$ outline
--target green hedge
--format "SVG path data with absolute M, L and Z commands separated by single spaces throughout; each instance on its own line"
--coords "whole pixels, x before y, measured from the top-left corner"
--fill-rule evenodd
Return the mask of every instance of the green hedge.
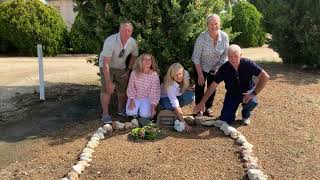
M 254 2 L 262 11 L 268 20 L 265 22 L 272 35 L 272 46 L 280 55 L 284 63 L 304 64 L 316 66 L 320 67 L 320 10 L 320 2 L 317 0 L 303 1 L 305 0 L 258 0 L 260 1 Z
M 83 6 L 83 1 L 76 1 L 80 4 L 75 9 L 78 13 L 76 17 L 73 25 L 70 32 L 70 45 L 72 49 L 73 53 L 93 53 L 91 54 L 97 53 L 100 49 L 102 45 L 104 39 L 107 33 L 111 33 L 117 27 L 111 24 L 111 26 L 100 28 L 105 23 L 104 21 L 112 22 L 112 19 L 108 18 L 104 19 L 100 16 L 106 17 L 104 14 L 106 13 L 103 8 L 105 3 L 103 5 L 102 1 L 88 1 Z M 99 21 L 102 21 L 102 24 L 99 24 Z
M 273 22 L 277 15 L 275 12 L 279 11 L 281 7 L 277 6 L 278 2 L 278 0 L 250 0 L 249 2 L 255 6 L 258 10 L 260 12 L 263 14 L 263 23 L 265 30 L 269 33 L 271 33 L 273 28 Z
M 0 53 L 4 53 L 5 54 L 10 53 L 14 53 L 16 49 L 11 42 L 1 37 L 0 38 Z
M 36 44 L 43 44 L 43 51 L 45 55 L 54 55 L 63 52 L 65 49 L 65 39 L 67 35 L 67 31 L 66 26 L 61 16 L 55 9 L 48 6 L 44 4 L 38 0 L 10 0 L 0 4 L 0 37 L 10 42 L 16 47 L 18 52 L 23 53 L 35 55 L 36 53 Z
M 262 46 L 264 43 L 266 39 L 266 34 L 263 29 L 262 26 L 262 16 L 260 12 L 255 8 L 255 6 L 245 1 L 240 1 L 240 2 L 233 6 L 233 18 L 231 22 L 232 29 L 236 32 L 240 32 L 241 34 L 235 38 L 235 43 L 236 43 L 243 47 L 251 47 Z
M 107 0 L 95 1 L 75 0 L 79 14 L 72 32 L 72 38 L 76 34 L 80 38 L 72 42 L 74 50 L 88 49 L 92 53 L 100 53 L 103 43 L 105 38 L 112 34 L 118 32 L 119 24 L 124 18 L 130 18 L 134 27 L 133 36 L 137 41 L 139 45 L 139 49 L 140 53 L 147 52 L 151 52 L 157 58 L 162 76 L 166 71 L 168 66 L 175 62 L 181 62 L 186 68 L 191 69 L 192 66 L 191 57 L 195 40 L 200 33 L 206 29 L 206 18 L 209 13 L 217 13 L 224 9 L 224 0 L 208 0 L 204 1 L 192 0 L 183 1 L 175 0 Z M 89 59 L 95 63 L 97 59 Z

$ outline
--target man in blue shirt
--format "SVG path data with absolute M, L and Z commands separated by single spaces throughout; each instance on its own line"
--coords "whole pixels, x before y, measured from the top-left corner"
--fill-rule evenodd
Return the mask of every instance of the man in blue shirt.
M 243 107 L 242 112 L 242 116 L 243 120 L 246 125 L 250 124 L 250 116 L 253 109 L 258 105 L 256 95 L 259 94 L 266 84 L 269 79 L 269 75 L 254 62 L 246 58 L 241 58 L 241 48 L 237 45 L 233 44 L 228 47 L 228 62 L 224 63 L 219 69 L 214 80 L 209 87 L 205 93 L 199 104 L 194 108 L 194 113 L 204 110 L 206 101 L 215 90 L 220 82 L 224 81 L 226 90 L 227 90 L 224 101 L 223 110 L 222 108 L 220 119 L 230 124 L 235 121 L 235 115 L 238 107 L 241 102 Z M 257 75 L 258 79 L 256 86 L 252 78 L 252 77 Z

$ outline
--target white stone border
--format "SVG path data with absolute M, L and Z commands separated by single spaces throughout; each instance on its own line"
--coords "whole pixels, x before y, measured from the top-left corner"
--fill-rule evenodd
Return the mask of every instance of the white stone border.
M 245 163 L 246 171 L 247 169 L 246 175 L 247 174 L 250 180 L 266 180 L 267 176 L 262 172 L 261 168 L 258 164 L 258 158 L 254 156 L 253 149 L 253 145 L 249 143 L 245 137 L 238 131 L 234 127 L 230 126 L 225 122 L 220 120 L 214 120 L 212 121 L 204 121 L 200 122 L 201 125 L 206 126 L 214 126 L 218 128 L 223 131 L 225 135 L 229 136 L 236 141 L 237 144 L 241 145 L 240 149 L 242 157 Z M 78 180 L 80 174 L 84 171 L 86 167 L 90 166 L 90 162 L 92 161 L 92 154 L 94 153 L 94 149 L 99 145 L 99 141 L 104 139 L 106 133 L 113 131 L 113 129 L 118 130 L 130 129 L 139 126 L 138 121 L 134 118 L 131 122 L 121 123 L 117 121 L 112 123 L 112 126 L 109 124 L 104 125 L 103 127 L 99 127 L 93 134 L 89 142 L 88 142 L 80 155 L 79 160 L 76 164 L 72 166 L 71 171 L 61 180 Z
M 225 135 L 229 136 L 236 141 L 237 144 L 241 146 L 240 149 L 241 154 L 243 161 L 244 159 L 246 169 L 246 173 L 248 176 L 249 180 L 266 180 L 267 176 L 263 173 L 262 169 L 258 164 L 258 158 L 254 156 L 253 149 L 253 145 L 247 141 L 246 137 L 239 132 L 238 130 L 233 127 L 229 125 L 224 121 L 218 120 L 213 120 L 209 121 L 201 121 L 200 124 L 204 126 L 214 126 L 218 128 L 222 131 L 223 131 Z
M 86 145 L 86 146 L 82 151 L 79 157 L 79 161 L 74 165 L 72 166 L 71 171 L 61 180 L 77 180 L 79 179 L 79 175 L 84 171 L 86 167 L 90 166 L 90 162 L 92 161 L 92 154 L 94 153 L 94 149 L 99 145 L 99 141 L 104 139 L 105 137 L 104 135 L 114 130 L 112 129 L 119 130 L 131 129 L 139 126 L 137 119 L 134 119 L 130 122 L 123 123 L 116 121 L 111 124 L 113 125 L 107 124 L 102 127 L 100 127 L 95 131 Z

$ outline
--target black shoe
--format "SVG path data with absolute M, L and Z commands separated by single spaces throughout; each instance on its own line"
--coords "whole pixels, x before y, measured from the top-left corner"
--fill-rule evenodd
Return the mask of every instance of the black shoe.
M 124 112 L 119 112 L 117 113 L 119 116 L 126 117 L 127 117 L 127 114 Z

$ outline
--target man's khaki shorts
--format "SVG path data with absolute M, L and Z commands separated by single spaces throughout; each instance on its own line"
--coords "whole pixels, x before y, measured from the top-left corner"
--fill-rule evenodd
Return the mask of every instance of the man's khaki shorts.
M 126 70 L 124 69 L 118 69 L 110 68 L 110 79 L 114 84 L 117 92 L 122 93 L 126 93 L 127 87 L 127 81 L 125 81 L 125 79 L 120 76 L 124 75 L 126 72 Z M 103 92 L 107 92 L 106 87 L 106 82 L 104 74 L 103 69 L 102 67 L 99 68 L 100 72 L 100 78 L 102 87 L 101 90 Z

